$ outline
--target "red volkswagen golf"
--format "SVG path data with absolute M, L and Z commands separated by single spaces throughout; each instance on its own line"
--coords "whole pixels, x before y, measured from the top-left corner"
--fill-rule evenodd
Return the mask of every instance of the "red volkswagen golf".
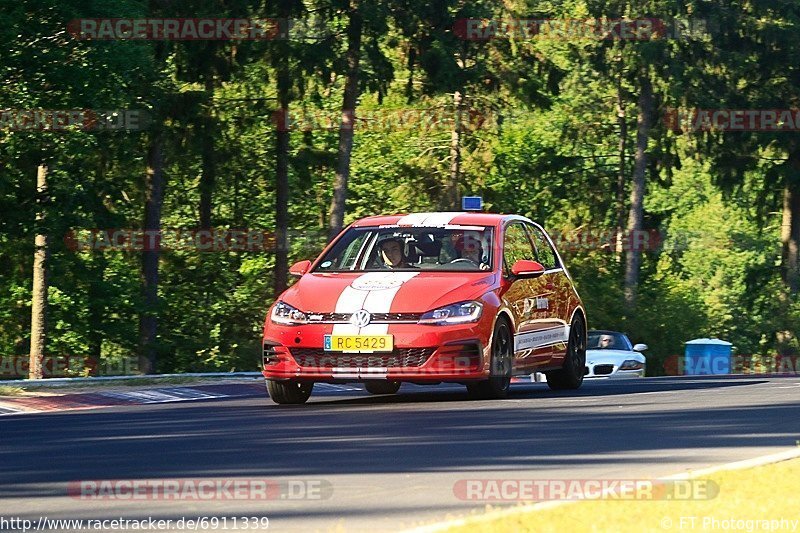
M 524 217 L 512 215 L 443 212 L 367 217 L 352 224 L 330 243 L 315 261 L 299 261 L 289 270 L 300 279 L 279 297 L 269 310 L 263 333 L 263 370 L 270 398 L 281 404 L 305 403 L 316 382 L 335 383 L 362 382 L 372 394 L 395 394 L 403 381 L 420 384 L 461 383 L 476 397 L 501 398 L 507 395 L 512 376 L 544 372 L 552 389 L 576 389 L 583 383 L 586 343 L 586 319 L 584 307 L 558 252 L 542 227 Z

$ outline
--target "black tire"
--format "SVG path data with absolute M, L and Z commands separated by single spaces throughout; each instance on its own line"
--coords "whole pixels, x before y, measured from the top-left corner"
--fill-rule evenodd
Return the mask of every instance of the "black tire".
M 467 384 L 468 393 L 475 398 L 486 399 L 500 399 L 508 397 L 513 367 L 513 338 L 510 327 L 506 319 L 500 318 L 496 323 L 492 338 L 490 369 L 490 377 L 486 380 Z
M 369 393 L 377 395 L 388 395 L 397 393 L 401 385 L 401 383 L 397 381 L 380 381 L 374 380 L 365 382 L 365 388 Z
M 270 398 L 277 404 L 304 404 L 309 398 L 313 389 L 314 382 L 282 381 L 266 380 L 266 388 Z
M 567 347 L 566 357 L 562 368 L 555 371 L 546 372 L 547 383 L 551 390 L 571 390 L 578 389 L 583 383 L 586 361 L 586 349 L 587 343 L 585 322 L 581 315 L 576 315 L 571 327 Z

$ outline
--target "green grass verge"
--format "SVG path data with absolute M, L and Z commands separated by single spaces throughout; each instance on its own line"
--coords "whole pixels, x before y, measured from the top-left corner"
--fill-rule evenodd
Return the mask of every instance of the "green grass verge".
M 16 396 L 23 395 L 25 392 L 24 388 L 13 386 L 0 386 L 0 396 Z
M 745 470 L 720 472 L 701 478 L 713 480 L 720 487 L 716 498 L 705 500 L 679 501 L 674 500 L 640 501 L 603 500 L 583 501 L 541 510 L 534 510 L 490 520 L 480 519 L 480 515 L 470 518 L 467 525 L 447 529 L 448 533 L 543 532 L 601 532 L 684 531 L 786 531 L 800 533 L 800 458 Z M 779 529 L 767 529 L 768 521 L 783 519 L 790 522 Z

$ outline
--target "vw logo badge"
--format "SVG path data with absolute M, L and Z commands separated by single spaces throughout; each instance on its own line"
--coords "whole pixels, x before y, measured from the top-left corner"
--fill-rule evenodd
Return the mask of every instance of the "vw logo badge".
M 350 321 L 351 324 L 358 327 L 365 327 L 370 323 L 371 317 L 370 313 L 363 309 L 352 314 Z

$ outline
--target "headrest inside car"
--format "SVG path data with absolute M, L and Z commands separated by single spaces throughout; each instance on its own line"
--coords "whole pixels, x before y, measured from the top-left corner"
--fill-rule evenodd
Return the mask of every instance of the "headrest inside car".
M 437 241 L 431 236 L 420 236 L 417 240 L 413 241 L 414 246 L 419 253 L 420 256 L 435 257 L 439 256 L 441 249 L 441 242 Z

